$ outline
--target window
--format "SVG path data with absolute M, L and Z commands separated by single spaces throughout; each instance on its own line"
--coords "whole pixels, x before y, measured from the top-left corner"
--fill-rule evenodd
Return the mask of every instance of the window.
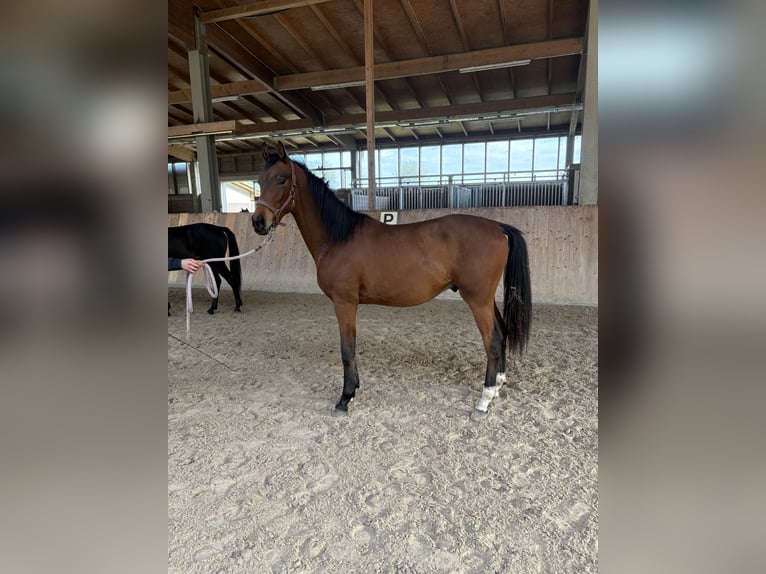
M 340 152 L 325 152 L 323 155 L 322 165 L 324 169 L 336 168 L 340 168 Z
M 442 174 L 447 175 L 463 174 L 462 155 L 462 147 L 461 143 L 456 145 L 446 145 L 442 146 Z
M 412 148 L 403 148 L 399 150 L 400 154 L 400 175 L 402 179 L 402 184 L 406 185 L 409 183 L 416 184 L 418 176 L 420 172 L 419 165 L 419 148 L 414 147 Z
M 529 179 L 531 174 L 533 157 L 533 140 L 515 140 L 510 143 L 510 163 L 511 179 L 522 180 Z
M 567 137 L 563 136 L 559 138 L 559 157 L 558 167 L 561 171 L 566 168 L 566 157 Z
M 307 168 L 311 170 L 312 172 L 317 169 L 321 169 L 323 165 L 322 152 L 318 153 L 309 153 L 305 155 L 306 160 L 305 164 Z
M 574 144 L 573 163 L 581 163 L 581 136 L 577 135 L 574 139 Z
M 366 150 L 358 151 L 358 177 L 361 182 L 366 182 L 369 176 L 368 171 L 368 154 Z M 361 183 L 362 186 L 366 186 L 366 183 Z
M 189 186 L 189 182 L 186 163 L 182 162 L 176 162 L 172 163 L 168 163 L 168 194 L 190 194 Z
M 439 146 L 425 146 L 421 148 L 420 165 L 420 170 L 421 180 L 424 183 L 437 183 L 440 179 L 441 169 L 440 154 L 440 150 Z
M 487 143 L 486 156 L 486 171 L 488 175 L 488 180 L 502 180 L 507 172 L 509 163 L 509 141 L 496 141 Z
M 398 149 L 387 148 L 379 150 L 378 179 L 382 185 L 397 185 L 399 173 L 398 154 Z
M 449 180 L 456 184 L 470 184 L 514 181 L 557 180 L 564 176 L 566 157 L 567 136 L 556 136 L 525 139 L 502 140 L 457 144 L 429 145 L 395 148 L 376 148 L 376 179 L 378 186 L 445 185 Z M 360 150 L 356 156 L 358 161 L 357 184 L 361 187 L 367 187 L 367 150 Z M 580 135 L 574 138 L 574 162 L 579 161 Z M 341 154 L 341 169 L 345 169 L 345 160 Z M 349 185 L 342 178 L 341 186 Z M 325 161 L 325 174 L 329 164 Z M 344 170 L 342 177 L 347 177 Z
M 485 143 L 473 143 L 471 144 L 464 144 L 464 162 L 463 173 L 470 174 L 485 173 Z
M 534 159 L 533 168 L 535 172 L 535 179 L 556 179 L 556 172 L 558 161 L 559 138 L 537 138 L 534 143 Z

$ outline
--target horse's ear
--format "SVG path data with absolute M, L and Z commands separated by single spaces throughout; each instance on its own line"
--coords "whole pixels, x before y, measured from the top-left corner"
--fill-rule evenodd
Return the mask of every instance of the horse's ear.
M 283 141 L 278 141 L 277 148 L 277 153 L 281 161 L 286 162 L 287 162 L 288 156 L 283 143 L 281 142 Z
M 267 142 L 263 142 L 261 149 L 262 154 L 265 160 L 268 161 L 270 156 L 271 152 L 270 148 Z

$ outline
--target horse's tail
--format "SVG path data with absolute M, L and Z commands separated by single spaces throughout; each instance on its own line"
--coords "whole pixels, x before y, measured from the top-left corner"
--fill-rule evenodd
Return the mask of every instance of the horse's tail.
M 509 251 L 504 276 L 504 288 L 503 319 L 507 330 L 506 337 L 511 350 L 521 354 L 525 350 L 529 337 L 529 329 L 532 311 L 532 296 L 527 246 L 521 231 L 509 225 L 500 224 L 509 241 Z
M 232 275 L 232 288 L 238 293 L 241 286 L 241 266 L 240 259 L 234 259 L 229 261 L 230 270 Z M 234 234 L 228 227 L 221 227 L 227 237 L 229 253 L 230 257 L 239 255 L 238 245 Z

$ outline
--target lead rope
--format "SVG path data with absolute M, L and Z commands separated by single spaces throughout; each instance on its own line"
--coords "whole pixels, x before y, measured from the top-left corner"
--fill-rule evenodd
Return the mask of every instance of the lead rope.
M 216 258 L 212 258 L 201 260 L 206 273 L 205 286 L 211 297 L 218 298 L 218 289 L 212 269 L 208 263 L 220 261 L 229 261 L 246 257 L 251 255 L 259 251 L 269 243 L 273 238 L 274 234 L 272 230 L 267 238 L 257 247 L 245 253 L 235 256 Z M 186 284 L 186 337 L 187 343 L 190 339 L 190 316 L 193 311 L 192 296 L 192 284 L 193 274 L 187 271 Z

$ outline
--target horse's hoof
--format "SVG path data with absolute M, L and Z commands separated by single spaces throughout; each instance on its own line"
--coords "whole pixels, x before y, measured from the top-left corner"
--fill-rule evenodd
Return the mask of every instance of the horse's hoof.
M 208 314 L 213 315 L 215 313 L 215 309 L 208 309 L 207 312 Z
M 336 417 L 350 416 L 347 408 L 339 408 L 337 405 L 331 412 L 331 416 L 335 418 Z
M 237 313 L 241 313 L 241 310 L 238 308 L 237 308 L 233 310 L 235 311 L 233 312 Z
M 335 406 L 336 411 L 337 410 L 346 411 L 348 410 L 348 405 L 349 401 L 340 400 Z
M 336 416 L 344 414 L 348 414 L 348 408 L 349 404 L 353 401 L 353 397 L 347 400 L 342 398 L 336 405 L 333 412 L 334 416 Z

